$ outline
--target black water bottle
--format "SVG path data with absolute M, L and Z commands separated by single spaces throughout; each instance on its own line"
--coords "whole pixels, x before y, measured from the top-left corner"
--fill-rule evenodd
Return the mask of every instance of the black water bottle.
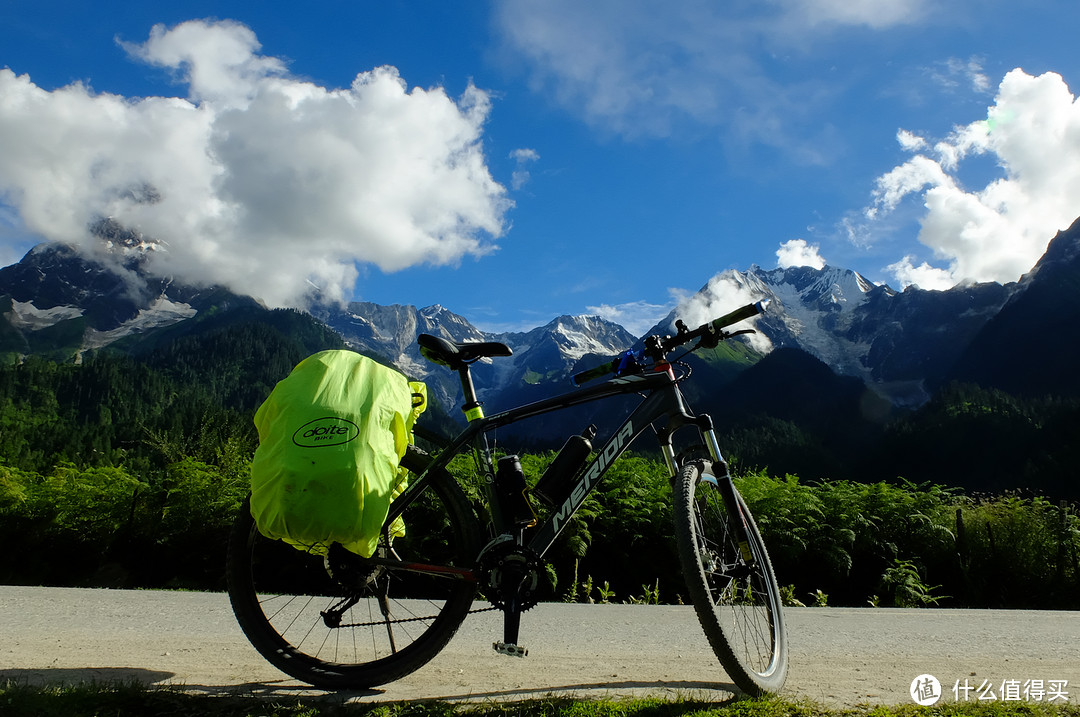
M 526 494 L 527 486 L 519 457 L 514 454 L 503 458 L 498 461 L 495 479 L 496 491 L 503 519 L 512 524 L 519 526 L 530 525 L 537 519 Z
M 596 434 L 596 426 L 590 425 L 582 434 L 570 437 L 533 488 L 532 493 L 549 505 L 556 506 L 564 500 L 573 486 L 573 481 L 581 469 L 592 450 L 592 440 Z

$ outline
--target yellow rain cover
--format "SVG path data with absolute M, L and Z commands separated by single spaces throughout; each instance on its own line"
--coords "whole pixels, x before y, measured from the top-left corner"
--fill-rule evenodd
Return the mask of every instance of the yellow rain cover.
M 368 558 L 373 554 L 391 501 L 407 486 L 407 471 L 398 465 L 410 441 L 413 423 L 426 406 L 426 385 L 410 382 L 401 374 L 353 351 L 333 350 L 314 354 L 297 365 L 286 379 L 279 382 L 254 416 L 260 442 L 252 463 L 251 512 L 261 533 L 270 539 L 280 539 L 301 549 L 324 554 L 331 542 L 339 542 L 349 550 Z M 404 535 L 404 526 L 400 521 L 393 526 L 394 536 Z

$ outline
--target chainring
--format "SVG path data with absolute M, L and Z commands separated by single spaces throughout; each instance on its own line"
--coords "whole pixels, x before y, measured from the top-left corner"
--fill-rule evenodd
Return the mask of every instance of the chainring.
M 541 558 L 533 551 L 510 540 L 490 544 L 479 557 L 480 586 L 487 600 L 497 609 L 504 609 L 510 600 L 516 597 L 519 609 L 524 612 L 537 604 L 539 579 L 543 564 Z

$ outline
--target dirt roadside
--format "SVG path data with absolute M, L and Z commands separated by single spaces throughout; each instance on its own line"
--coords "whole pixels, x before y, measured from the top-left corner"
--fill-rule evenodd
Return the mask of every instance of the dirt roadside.
M 1080 612 L 803 608 L 786 611 L 792 664 L 785 694 L 837 706 L 908 703 L 912 680 L 929 673 L 939 680 L 944 701 L 992 696 L 999 701 L 1027 681 L 1060 682 L 1069 702 L 1080 702 Z M 490 644 L 502 633 L 498 613 L 470 615 L 453 641 L 432 663 L 409 677 L 378 690 L 351 695 L 364 702 L 422 699 L 524 699 L 550 694 L 604 697 L 625 695 L 684 696 L 717 701 L 729 698 L 735 690 L 712 654 L 690 606 L 583 605 L 543 604 L 524 614 L 521 635 L 530 656 L 522 659 L 495 655 Z M 0 678 L 34 682 L 71 682 L 118 679 L 177 684 L 197 692 L 307 693 L 311 690 L 281 674 L 254 652 L 236 625 L 225 594 L 0 586 Z

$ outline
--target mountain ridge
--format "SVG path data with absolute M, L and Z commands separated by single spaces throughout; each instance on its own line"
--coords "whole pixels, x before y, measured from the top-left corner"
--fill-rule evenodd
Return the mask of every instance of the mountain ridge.
M 834 266 L 731 270 L 717 274 L 647 333 L 671 333 L 677 314 L 694 325 L 751 300 L 769 300 L 765 314 L 749 322 L 758 334 L 737 340 L 744 346 L 734 372 L 779 348 L 797 348 L 815 357 L 839 375 L 856 377 L 899 408 L 914 408 L 926 402 L 935 390 L 949 380 L 986 380 L 1008 383 L 1013 390 L 1024 389 L 1015 369 L 993 371 L 977 364 L 986 362 L 986 344 L 1000 346 L 1002 339 L 992 335 L 1012 313 L 1030 320 L 1038 312 L 1024 305 L 1047 305 L 1064 300 L 1069 308 L 1080 304 L 1080 291 L 1069 292 L 1080 269 L 1080 219 L 1049 242 L 1046 256 L 1016 283 L 965 284 L 946 291 L 927 291 L 912 285 L 899 292 L 884 284 L 877 286 L 855 271 Z M 151 333 L 211 311 L 260 306 L 258 300 L 233 294 L 223 287 L 198 287 L 142 273 L 140 254 L 157 249 L 142 238 L 109 224 L 98 230 L 110 253 L 107 257 L 84 257 L 57 243 L 37 245 L 19 263 L 0 269 L 0 350 L 14 356 L 43 352 L 62 361 L 109 345 L 128 336 Z M 315 304 L 307 313 L 336 332 L 349 347 L 378 357 L 409 375 L 432 383 L 434 398 L 451 408 L 460 390 L 454 375 L 428 363 L 419 354 L 416 335 L 428 332 L 453 341 L 501 341 L 513 348 L 514 356 L 474 366 L 481 399 L 497 404 L 542 397 L 567 388 L 569 375 L 627 350 L 640 341 L 620 325 L 595 316 L 561 316 L 528 331 L 494 333 L 482 331 L 462 316 L 442 306 L 381 305 L 371 302 L 352 302 L 344 306 Z M 1044 389 L 1067 370 L 1055 364 L 1054 377 L 1043 380 Z
M 1014 284 L 966 284 L 944 292 L 873 285 L 855 272 L 837 267 L 731 271 L 716 275 L 653 330 L 666 334 L 677 313 L 694 325 L 756 299 L 770 299 L 766 313 L 733 329 L 754 326 L 757 332 L 681 357 L 695 377 L 684 385 L 686 400 L 697 412 L 712 414 L 723 450 L 742 471 L 758 468 L 816 479 L 893 480 L 897 475 L 980 489 L 1024 488 L 1074 496 L 1075 432 L 1080 424 L 1080 381 L 1072 363 L 1080 348 L 1073 326 L 1080 320 L 1080 221 L 1051 240 L 1045 257 Z M 379 305 L 371 302 L 271 311 L 253 298 L 235 295 L 222 287 L 199 287 L 141 273 L 138 236 L 103 258 L 85 258 L 59 245 L 39 245 L 16 264 L 0 270 L 0 353 L 14 372 L 28 356 L 69 363 L 88 358 L 91 370 L 122 356 L 192 384 L 233 412 L 251 411 L 306 352 L 347 346 L 426 381 L 433 403 L 423 418 L 429 427 L 453 435 L 463 422 L 457 375 L 419 356 L 416 335 L 427 332 L 455 341 L 504 341 L 515 355 L 472 365 L 475 383 L 488 414 L 571 390 L 569 377 L 642 343 L 623 327 L 597 317 L 561 316 L 529 331 L 489 334 L 443 306 Z M 498 429 L 501 450 L 548 450 L 591 423 L 611 429 L 634 397 L 573 407 Z M 985 450 L 987 439 L 1016 445 L 990 455 Z

